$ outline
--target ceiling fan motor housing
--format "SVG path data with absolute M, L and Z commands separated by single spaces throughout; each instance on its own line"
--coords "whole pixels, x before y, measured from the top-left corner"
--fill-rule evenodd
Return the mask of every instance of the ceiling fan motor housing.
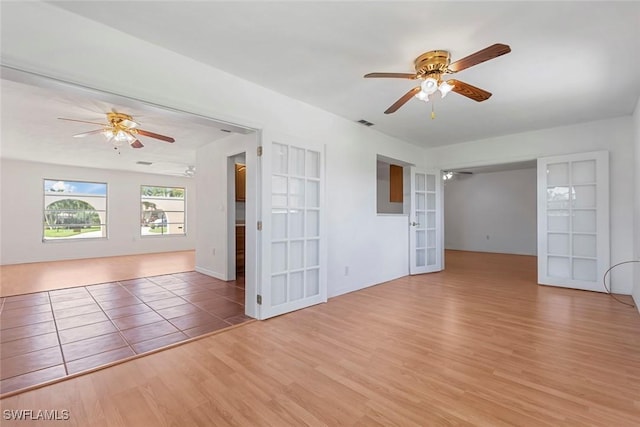
M 414 63 L 417 76 L 422 79 L 429 77 L 432 77 L 438 80 L 442 74 L 446 74 L 450 61 L 450 54 L 448 51 L 440 50 L 435 50 L 424 53 L 415 59 Z
M 120 123 L 125 120 L 132 121 L 133 121 L 132 116 L 121 113 L 112 112 L 108 112 L 107 115 L 108 121 L 114 126 Z

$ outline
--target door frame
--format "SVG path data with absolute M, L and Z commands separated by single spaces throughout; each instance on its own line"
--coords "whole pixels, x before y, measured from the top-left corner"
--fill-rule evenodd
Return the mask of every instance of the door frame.
M 236 280 L 236 271 L 235 252 L 236 248 L 235 169 L 235 163 L 234 156 L 245 153 L 245 163 L 247 168 L 245 198 L 245 271 L 244 275 L 245 281 L 245 315 L 255 318 L 259 316 L 259 307 L 257 301 L 260 265 L 260 253 L 258 249 L 261 243 L 260 236 L 256 226 L 261 217 L 261 158 L 257 153 L 258 149 L 262 144 L 262 134 L 261 130 L 255 130 L 253 141 L 245 147 L 226 153 L 226 174 L 227 178 L 226 219 L 226 255 L 227 281 Z

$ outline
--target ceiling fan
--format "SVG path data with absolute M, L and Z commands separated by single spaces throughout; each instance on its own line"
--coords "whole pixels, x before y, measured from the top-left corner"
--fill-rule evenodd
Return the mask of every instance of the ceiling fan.
M 183 175 L 187 177 L 193 177 L 195 174 L 196 170 L 194 165 L 189 165 L 183 174 Z
M 108 123 L 97 123 L 88 121 L 64 118 L 58 118 L 61 120 L 86 123 L 103 126 L 99 129 L 74 135 L 72 137 L 82 137 L 102 133 L 108 140 L 113 142 L 116 149 L 123 143 L 127 143 L 133 148 L 141 148 L 144 146 L 138 139 L 138 135 L 140 135 L 171 143 L 175 142 L 174 138 L 147 131 L 139 128 L 139 123 L 135 122 L 131 116 L 126 114 L 115 112 L 108 112 L 106 115 Z
M 364 78 L 400 78 L 414 80 L 422 80 L 421 84 L 411 89 L 387 109 L 384 114 L 394 113 L 414 96 L 425 102 L 429 100 L 429 96 L 439 90 L 443 98 L 450 90 L 478 102 L 486 101 L 493 94 L 489 92 L 464 82 L 455 79 L 443 80 L 443 76 L 447 74 L 453 74 L 473 66 L 511 52 L 510 46 L 503 44 L 495 44 L 454 62 L 450 63 L 450 52 L 442 50 L 435 50 L 424 53 L 414 60 L 415 73 L 391 73 L 377 72 L 366 74 Z
M 471 175 L 474 173 L 470 171 L 442 171 L 442 178 L 445 182 L 446 181 L 453 179 L 456 175 Z

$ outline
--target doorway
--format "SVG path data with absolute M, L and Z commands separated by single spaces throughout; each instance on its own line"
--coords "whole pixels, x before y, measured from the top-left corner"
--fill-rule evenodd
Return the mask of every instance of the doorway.
M 451 249 L 536 256 L 538 268 L 538 283 L 547 285 L 602 292 L 608 292 L 601 282 L 609 264 L 609 213 L 608 152 L 601 151 L 540 158 L 534 161 L 449 171 L 445 172 L 446 248 Z M 452 189 L 459 186 L 463 190 L 456 193 Z
M 465 251 L 537 256 L 537 189 L 536 160 L 448 170 L 443 172 L 445 249 Z
M 228 166 L 230 178 L 228 182 L 230 199 L 229 204 L 230 208 L 229 213 L 232 233 L 229 233 L 229 271 L 230 275 L 234 275 L 236 280 L 240 283 L 244 284 L 245 273 L 246 225 L 246 204 L 247 198 L 246 183 L 247 170 L 246 151 L 229 157 Z

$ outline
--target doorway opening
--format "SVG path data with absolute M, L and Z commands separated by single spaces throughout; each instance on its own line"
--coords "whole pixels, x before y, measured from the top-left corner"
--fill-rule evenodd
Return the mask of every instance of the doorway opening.
M 537 160 L 520 162 L 490 165 L 478 167 L 450 169 L 443 172 L 444 216 L 445 250 L 452 250 L 537 256 Z
M 246 151 L 238 154 L 228 157 L 228 179 L 229 209 L 229 234 L 228 243 L 229 249 L 228 254 L 228 269 L 230 277 L 234 277 L 238 281 L 244 283 L 245 274 L 246 244 L 246 204 L 247 198 L 246 183 L 247 170 Z

